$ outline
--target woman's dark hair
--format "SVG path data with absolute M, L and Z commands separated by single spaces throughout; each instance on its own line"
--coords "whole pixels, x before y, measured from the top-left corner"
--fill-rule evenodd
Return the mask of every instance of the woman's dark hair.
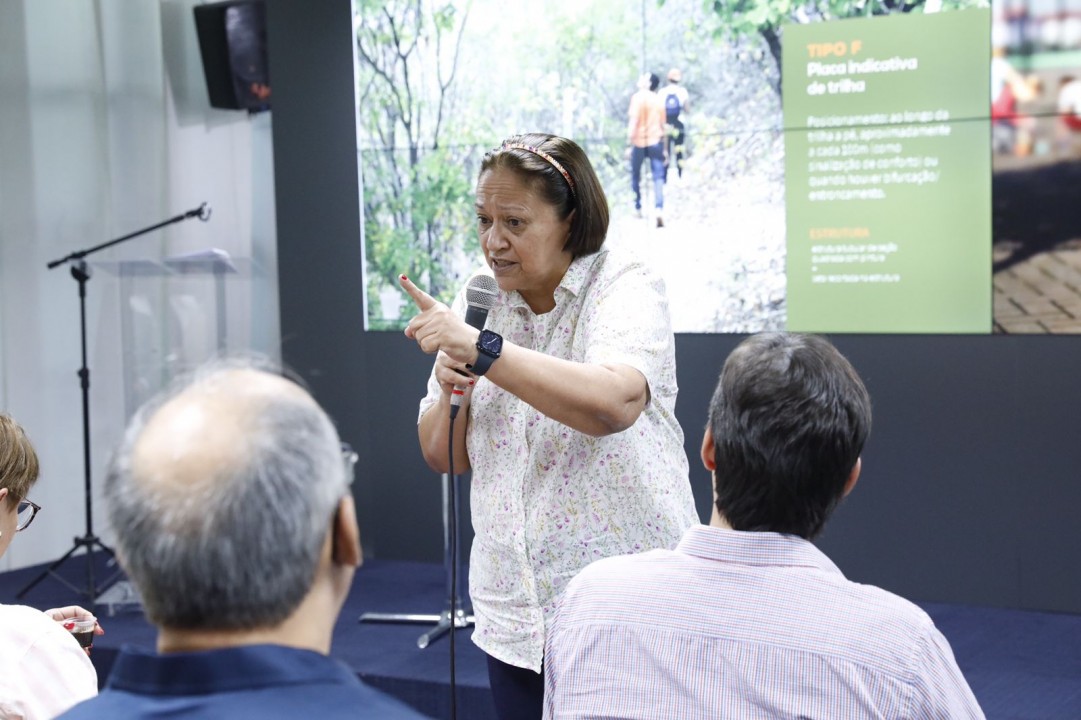
M 510 137 L 499 147 L 486 153 L 481 163 L 480 174 L 490 170 L 505 169 L 515 172 L 556 209 L 561 221 L 574 213 L 567 242 L 564 248 L 575 258 L 598 252 L 605 240 L 609 224 L 609 210 L 606 196 L 587 156 L 580 146 L 568 139 L 548 134 L 530 133 Z M 551 162 L 544 155 L 548 156 L 564 169 L 571 181 Z M 539 153 L 525 148 L 535 148 Z

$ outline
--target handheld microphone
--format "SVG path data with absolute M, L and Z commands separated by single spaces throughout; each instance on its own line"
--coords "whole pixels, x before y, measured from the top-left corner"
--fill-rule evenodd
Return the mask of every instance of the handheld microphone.
M 479 330 L 484 328 L 489 311 L 495 304 L 498 298 L 499 289 L 497 281 L 489 275 L 479 274 L 471 278 L 466 288 L 466 295 L 467 309 L 465 317 L 466 323 Z M 462 402 L 466 386 L 456 385 L 451 393 L 451 418 L 455 417 Z

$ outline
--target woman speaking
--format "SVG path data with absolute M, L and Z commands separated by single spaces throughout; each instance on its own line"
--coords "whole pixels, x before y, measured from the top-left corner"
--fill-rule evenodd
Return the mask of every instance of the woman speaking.
M 470 562 L 470 595 L 477 620 L 473 641 L 488 655 L 489 676 L 499 718 L 542 717 L 544 630 L 564 586 L 581 568 L 602 557 L 673 546 L 686 528 L 698 521 L 690 491 L 682 431 L 675 417 L 676 383 L 673 335 L 662 281 L 641 263 L 604 247 L 609 221 L 608 203 L 588 158 L 575 142 L 551 135 L 529 134 L 510 138 L 483 158 L 476 188 L 476 212 L 480 246 L 500 291 L 482 332 L 464 322 L 464 291 L 448 309 L 401 276 L 401 284 L 420 310 L 404 331 L 427 353 L 437 355 L 427 393 L 420 406 L 419 437 L 425 459 L 436 472 L 449 472 L 450 401 L 456 385 L 466 389 L 452 438 L 455 473 L 472 469 L 471 510 L 475 534 Z

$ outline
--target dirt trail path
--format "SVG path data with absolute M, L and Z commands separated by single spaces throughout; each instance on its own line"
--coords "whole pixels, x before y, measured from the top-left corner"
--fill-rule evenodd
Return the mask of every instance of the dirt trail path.
M 723 184 L 702 175 L 701 168 L 689 161 L 682 179 L 671 176 L 665 188 L 664 228 L 657 228 L 651 211 L 638 218 L 633 211 L 613 198 L 613 215 L 609 238 L 611 245 L 628 247 L 645 259 L 666 281 L 674 332 L 747 332 L 784 328 L 785 308 L 785 229 L 783 200 L 776 199 L 777 192 L 764 181 L 747 178 Z M 652 205 L 652 187 L 642 198 Z

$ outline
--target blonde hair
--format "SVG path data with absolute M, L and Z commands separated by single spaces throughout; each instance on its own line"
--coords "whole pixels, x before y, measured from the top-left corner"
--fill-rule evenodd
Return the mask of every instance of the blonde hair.
M 24 430 L 9 415 L 0 413 L 0 487 L 9 489 L 8 499 L 16 504 L 25 498 L 31 486 L 37 481 L 39 474 L 39 462 L 38 457 Z

